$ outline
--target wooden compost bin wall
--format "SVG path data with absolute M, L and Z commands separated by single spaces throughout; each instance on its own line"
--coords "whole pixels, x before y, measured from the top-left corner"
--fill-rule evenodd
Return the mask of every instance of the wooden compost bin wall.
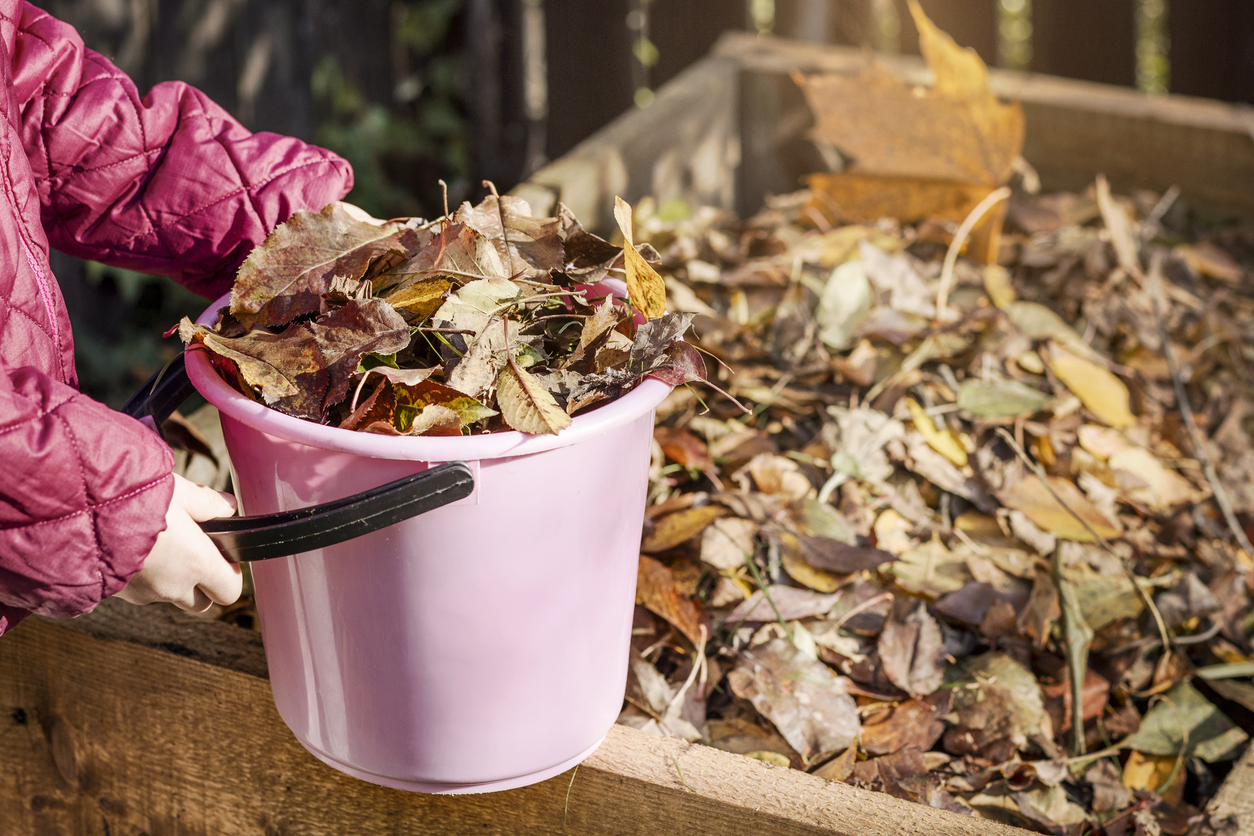
M 0 640 L 0 836 L 348 836 L 352 834 L 845 834 L 863 836 L 1022 833 L 711 749 L 615 726 L 601 748 L 576 770 L 529 788 L 478 796 L 430 796 L 390 790 L 344 776 L 307 755 L 282 723 L 273 705 L 258 634 L 157 608 L 107 601 L 94 613 L 69 623 L 33 618 Z M 653 107 L 621 118 L 516 189 L 544 211 L 560 197 L 591 227 L 608 228 L 613 195 L 635 200 L 649 193 L 752 212 L 766 193 L 795 190 L 802 174 L 822 164 L 822 155 L 805 137 L 811 120 L 787 74 L 794 69 L 855 72 L 863 59 L 853 51 L 734 36 L 662 90 Z M 1105 170 L 1118 187 L 1180 188 L 1197 204 L 1254 214 L 1254 141 L 1236 109 L 1205 101 L 1145 98 L 1135 93 L 1056 79 L 994 73 L 999 91 L 1023 99 L 1030 127 L 1027 154 L 1049 186 L 1077 189 Z M 1242 833 L 1254 834 L 1254 752 L 1248 752 L 1215 801 L 1220 811 L 1244 816 Z M 890 62 L 907 75 L 924 78 L 918 61 Z

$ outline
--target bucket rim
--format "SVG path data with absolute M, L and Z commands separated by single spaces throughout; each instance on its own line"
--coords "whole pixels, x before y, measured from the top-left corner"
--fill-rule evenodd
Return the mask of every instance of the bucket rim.
M 654 378 L 647 378 L 622 397 L 572 419 L 571 425 L 556 435 L 533 435 L 515 431 L 455 437 L 408 436 L 402 437 L 379 435 L 319 424 L 288 415 L 249 398 L 237 391 L 217 374 L 202 351 L 185 346 L 184 355 L 189 379 L 197 391 L 221 413 L 250 428 L 282 439 L 332 451 L 377 458 L 432 462 L 505 458 L 531 454 L 568 446 L 609 432 L 633 421 L 656 408 L 673 389 L 670 385 Z M 196 320 L 197 324 L 212 326 L 220 309 L 230 303 L 228 292 L 217 299 Z

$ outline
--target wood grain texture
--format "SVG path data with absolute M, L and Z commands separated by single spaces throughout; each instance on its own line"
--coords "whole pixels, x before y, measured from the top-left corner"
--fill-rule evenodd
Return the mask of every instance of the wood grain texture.
M 1238 836 L 1249 836 L 1254 833 L 1254 746 L 1250 746 L 1235 765 L 1222 786 L 1207 808 L 1207 812 L 1212 823 L 1218 823 L 1231 817 L 1236 819 Z
M 0 822 L 4 836 L 346 836 L 350 834 L 719 834 L 837 834 L 867 836 L 1011 834 L 1021 831 L 938 811 L 716 750 L 615 726 L 600 749 L 576 770 L 527 788 L 487 795 L 433 796 L 391 790 L 349 778 L 319 763 L 302 749 L 276 715 L 267 680 L 214 664 L 34 618 L 0 641 Z

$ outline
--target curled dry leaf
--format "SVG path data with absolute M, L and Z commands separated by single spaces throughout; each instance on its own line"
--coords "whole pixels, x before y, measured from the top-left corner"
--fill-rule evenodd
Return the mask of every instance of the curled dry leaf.
M 253 251 L 241 266 L 232 292 L 231 313 L 246 325 L 269 326 L 283 325 L 302 315 L 318 311 L 322 295 L 329 290 L 333 276 L 362 278 L 374 261 L 403 244 L 397 238 L 411 232 L 396 224 L 378 224 L 362 221 L 350 214 L 341 203 L 331 203 L 319 213 L 298 211 L 286 223 L 279 226 L 264 243 Z

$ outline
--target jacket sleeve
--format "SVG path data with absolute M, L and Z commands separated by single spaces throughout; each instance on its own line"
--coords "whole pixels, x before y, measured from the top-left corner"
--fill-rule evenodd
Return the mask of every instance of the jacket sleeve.
M 164 443 L 146 427 L 29 367 L 14 369 L 0 365 L 0 634 L 30 612 L 56 617 L 71 617 L 91 610 L 103 599 L 119 591 L 139 568 L 164 526 L 164 514 L 173 494 L 172 455 Z
M 277 225 L 299 209 L 318 209 L 345 196 L 352 186 L 352 170 L 340 156 L 289 137 L 248 131 L 201 92 L 179 81 L 158 84 L 142 99 L 132 81 L 101 55 L 87 49 L 74 29 L 25 2 L 19 2 L 12 36 L 13 78 L 24 146 L 39 186 L 42 220 L 51 245 L 72 255 L 144 272 L 169 276 L 195 292 L 213 298 L 227 290 L 242 259 Z

